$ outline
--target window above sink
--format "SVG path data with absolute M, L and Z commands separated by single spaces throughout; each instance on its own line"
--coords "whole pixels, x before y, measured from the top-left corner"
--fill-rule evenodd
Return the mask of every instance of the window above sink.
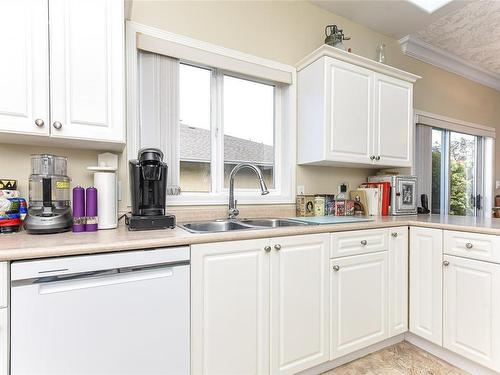
M 240 162 L 255 164 L 262 172 L 270 192 L 266 197 L 258 194 L 258 185 L 253 176 L 243 172 L 234 180 L 239 204 L 293 203 L 295 199 L 296 71 L 294 67 L 174 34 L 132 22 L 127 22 L 129 68 L 128 73 L 128 89 L 134 93 L 128 98 L 129 141 L 127 145 L 129 155 L 135 155 L 140 147 L 158 147 L 164 151 L 169 168 L 167 205 L 227 204 L 229 172 Z

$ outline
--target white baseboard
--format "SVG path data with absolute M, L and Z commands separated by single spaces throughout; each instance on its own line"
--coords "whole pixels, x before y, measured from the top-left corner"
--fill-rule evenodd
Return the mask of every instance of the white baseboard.
M 404 334 L 398 335 L 357 351 L 331 361 L 326 362 L 312 368 L 303 371 L 297 374 L 304 375 L 317 375 L 333 369 L 342 365 L 360 358 L 372 353 L 380 350 L 400 342 L 404 340 Z
M 442 347 L 430 342 L 414 334 L 408 332 L 403 335 L 405 340 L 431 354 L 473 375 L 498 375 L 498 373 L 482 366 Z

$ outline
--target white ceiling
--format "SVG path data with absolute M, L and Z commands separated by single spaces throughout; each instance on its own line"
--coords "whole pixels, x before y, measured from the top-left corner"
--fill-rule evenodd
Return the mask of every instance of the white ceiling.
M 497 74 L 500 74 L 500 1 L 490 1 L 482 0 L 472 2 L 461 8 L 448 14 L 416 33 L 417 37 L 425 42 L 457 56 L 465 60 L 470 63 Z
M 500 91 L 500 0 L 454 0 L 430 14 L 407 0 L 311 0 L 314 4 L 369 28 L 400 40 L 404 53 L 416 58 L 496 89 Z M 344 32 L 349 36 L 349 29 Z
M 405 0 L 312 0 L 311 3 L 365 26 L 371 29 L 393 37 L 398 39 L 402 37 L 419 31 L 436 20 L 445 15 L 466 5 L 468 1 L 453 1 L 445 5 L 441 8 L 430 14 L 414 4 Z

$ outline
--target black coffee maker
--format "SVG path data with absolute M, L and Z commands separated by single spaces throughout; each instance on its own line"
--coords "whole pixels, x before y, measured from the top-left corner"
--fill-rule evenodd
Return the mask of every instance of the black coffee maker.
M 141 230 L 175 228 L 175 220 L 175 216 L 166 214 L 165 210 L 166 198 L 167 176 L 168 165 L 163 160 L 163 154 L 159 149 L 153 148 L 144 148 L 139 151 L 137 160 L 130 160 L 129 165 L 132 209 L 131 216 L 127 218 L 127 223 L 130 230 Z

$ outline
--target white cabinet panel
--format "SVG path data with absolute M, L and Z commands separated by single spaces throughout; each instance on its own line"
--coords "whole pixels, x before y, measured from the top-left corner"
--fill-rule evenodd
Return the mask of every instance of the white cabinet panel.
M 271 265 L 271 374 L 293 374 L 327 361 L 329 356 L 329 234 L 318 234 L 270 239 L 272 248 Z M 278 244 L 278 251 L 273 247 Z
M 459 256 L 474 259 L 500 263 L 500 236 L 454 231 L 444 231 L 444 245 L 443 252 L 446 254 Z
M 354 65 L 328 58 L 327 64 L 330 77 L 326 79 L 328 83 L 327 90 L 331 93 L 327 104 L 330 124 L 327 128 L 327 137 L 329 141 L 327 158 L 338 161 L 365 163 L 371 163 L 370 156 L 372 152 L 372 120 L 372 104 L 373 74 L 370 70 Z
M 200 245 L 192 245 L 191 250 L 191 279 L 192 359 L 192 374 L 232 375 L 237 374 L 264 374 L 269 372 L 269 272 L 270 256 L 264 249 L 269 240 L 251 240 Z
M 47 0 L 16 0 L 0 2 L 0 44 L 2 48 L 2 56 L 0 60 L 0 131 L 32 134 L 49 135 L 49 114 L 48 107 L 49 101 L 48 38 L 48 27 L 47 22 L 48 4 Z M 38 120 L 38 126 L 34 123 Z
M 123 3 L 119 0 L 50 0 L 50 41 L 51 97 L 51 132 L 54 137 L 76 138 L 123 142 L 124 138 L 124 61 L 123 50 L 124 40 Z
M 375 120 L 375 124 L 374 153 L 377 157 L 376 164 L 382 166 L 393 166 L 410 167 L 412 151 L 411 146 L 413 124 L 412 115 L 413 99 L 412 95 L 413 85 L 410 83 L 380 74 L 375 74 L 374 114 Z
M 8 306 L 9 287 L 9 266 L 8 262 L 0 262 L 0 308 L 3 308 Z
M 486 262 L 471 260 L 447 255 L 444 258 L 448 265 L 444 267 L 444 338 L 444 347 L 494 370 L 500 372 L 500 265 L 493 264 Z
M 387 229 L 390 234 L 389 239 L 389 336 L 394 336 L 408 331 L 408 227 L 398 227 Z
M 380 167 L 410 167 L 412 163 L 413 123 L 413 83 L 418 77 L 368 60 L 352 54 L 345 55 L 326 45 L 324 55 L 318 51 L 313 52 L 314 60 L 299 64 L 298 79 L 298 164 Z
M 0 375 L 7 375 L 10 373 L 9 368 L 9 359 L 10 355 L 9 340 L 8 308 L 2 308 L 0 311 Z
M 442 231 L 438 229 L 420 228 L 412 227 L 410 231 L 410 331 L 415 334 L 424 338 L 438 345 L 442 346 Z
M 362 230 L 343 232 L 332 233 L 331 257 L 333 258 L 381 251 L 388 250 L 388 233 L 386 229 L 372 229 L 368 230 Z
M 331 359 L 335 359 L 388 338 L 388 251 L 383 252 L 340 258 L 331 260 Z

